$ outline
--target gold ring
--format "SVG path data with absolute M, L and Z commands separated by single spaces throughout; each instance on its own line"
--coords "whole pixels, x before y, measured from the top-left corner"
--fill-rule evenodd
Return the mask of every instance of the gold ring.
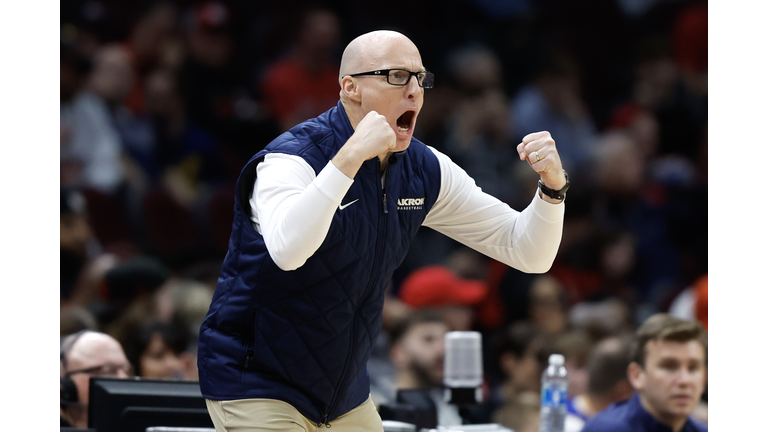
M 533 152 L 535 153 L 536 157 L 536 162 L 540 161 L 541 159 L 539 155 L 538 151 Z

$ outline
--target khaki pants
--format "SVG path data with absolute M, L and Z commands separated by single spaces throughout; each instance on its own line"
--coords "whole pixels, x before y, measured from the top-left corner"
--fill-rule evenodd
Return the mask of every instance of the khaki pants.
M 270 399 L 255 399 L 229 400 L 225 401 L 206 399 L 207 407 L 217 432 L 247 432 L 274 431 L 308 432 L 325 431 L 327 426 L 316 424 L 305 417 L 291 405 L 282 401 Z M 370 396 L 365 402 L 349 412 L 330 422 L 332 432 L 384 432 L 381 419 Z

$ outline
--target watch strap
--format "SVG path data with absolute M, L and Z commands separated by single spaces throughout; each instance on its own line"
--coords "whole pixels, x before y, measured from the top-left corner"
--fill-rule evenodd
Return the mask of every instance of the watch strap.
M 566 181 L 566 183 L 564 187 L 558 190 L 554 190 L 548 187 L 539 179 L 538 184 L 539 188 L 544 194 L 553 199 L 559 200 L 563 200 L 570 186 L 570 182 L 568 174 L 564 169 L 563 171 Z

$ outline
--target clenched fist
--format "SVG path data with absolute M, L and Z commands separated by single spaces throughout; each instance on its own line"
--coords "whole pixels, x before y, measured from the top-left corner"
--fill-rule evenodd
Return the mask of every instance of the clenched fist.
M 350 178 L 354 178 L 362 163 L 377 156 L 383 156 L 396 148 L 396 135 L 385 116 L 379 114 L 375 111 L 370 111 L 358 124 L 353 134 L 342 147 L 332 161 L 337 168 Z
M 527 160 L 529 164 L 541 177 L 542 182 L 551 189 L 558 190 L 565 186 L 566 182 L 560 157 L 555 145 L 555 142 L 548 131 L 542 131 L 529 134 L 524 137 L 522 141 L 517 147 L 517 151 L 521 160 Z

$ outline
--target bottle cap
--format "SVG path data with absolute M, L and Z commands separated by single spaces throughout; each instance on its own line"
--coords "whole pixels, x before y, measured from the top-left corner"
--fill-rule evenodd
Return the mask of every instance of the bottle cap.
M 553 365 L 560 366 L 564 365 L 564 356 L 561 354 L 551 354 L 548 360 L 549 364 Z

